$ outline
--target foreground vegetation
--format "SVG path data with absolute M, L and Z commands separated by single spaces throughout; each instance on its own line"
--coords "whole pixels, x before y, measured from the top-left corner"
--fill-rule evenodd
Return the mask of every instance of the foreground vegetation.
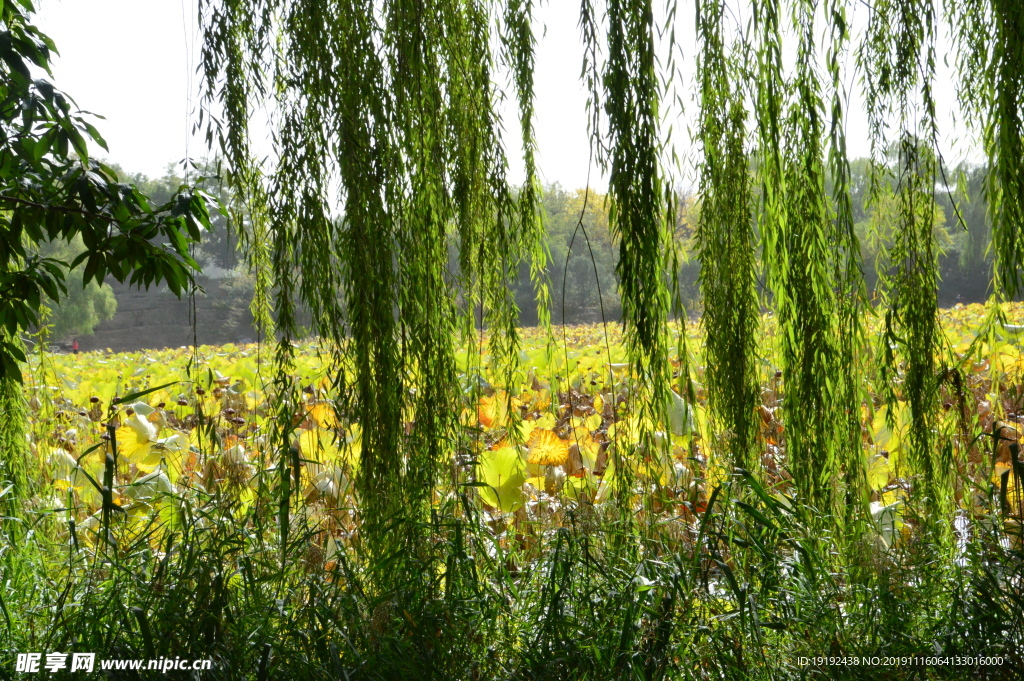
M 535 141 L 533 4 L 512 0 L 455 3 L 214 0 L 200 5 L 203 112 L 198 123 L 226 160 L 233 229 L 252 280 L 254 321 L 273 348 L 225 348 L 151 357 L 79 357 L 77 374 L 24 355 L 23 336 L 44 321 L 43 300 L 67 301 L 71 275 L 99 283 L 108 277 L 195 295 L 195 244 L 214 228 L 203 191 L 185 186 L 158 206 L 88 156 L 104 139 L 63 94 L 28 69 L 48 70 L 53 43 L 31 24 L 32 0 L 0 7 L 6 45 L 0 56 L 5 155 L 0 232 L 0 495 L 4 652 L 81 651 L 112 658 L 212 658 L 216 678 L 606 678 L 1012 677 L 1021 666 L 1021 516 L 1019 308 L 997 306 L 1024 294 L 1024 137 L 1019 114 L 1024 25 L 1010 0 L 873 2 L 862 32 L 847 19 L 864 3 L 751 0 L 741 17 L 722 1 L 701 2 L 691 14 L 643 0 L 580 3 L 592 159 L 608 178 L 607 240 L 585 228 L 586 192 L 563 256 L 562 297 L 570 290 L 573 246 L 587 250 L 600 317 L 621 308 L 622 341 L 586 331 L 553 347 L 518 330 L 525 278 L 540 323 L 555 313 Z M 990 252 L 992 310 L 954 310 L 939 326 L 941 255 L 950 245 L 936 193 L 950 190 L 940 143 L 935 90 L 938 58 L 951 65 L 965 130 L 985 153 L 982 219 L 951 206 L 966 234 L 964 263 Z M 699 271 L 700 334 L 672 326 L 685 299 L 680 280 L 678 180 L 685 174 L 670 134 L 687 84 L 672 54 L 693 28 L 696 106 L 683 127 L 694 144 L 699 214 L 691 234 Z M 847 154 L 846 84 L 855 84 L 865 104 L 870 151 L 866 190 Z M 499 101 L 516 101 L 525 181 L 512 186 Z M 271 153 L 253 148 L 253 110 L 271 111 Z M 84 252 L 43 256 L 43 243 L 80 239 Z M 311 329 L 322 339 L 317 346 L 292 343 Z
M 1019 419 L 1024 410 L 1024 361 L 1016 327 L 990 319 L 982 306 L 959 306 L 941 314 L 950 366 L 943 387 L 938 446 L 948 451 L 956 473 L 954 514 L 935 523 L 905 451 L 911 420 L 900 402 L 887 410 L 877 376 L 863 390 L 862 426 L 872 523 L 826 518 L 792 484 L 781 408 L 786 397 L 770 353 L 760 366 L 758 465 L 748 472 L 726 465 L 729 433 L 716 428 L 706 407 L 701 331 L 691 324 L 677 340 L 666 432 L 641 445 L 642 412 L 633 401 L 634 380 L 617 331 L 596 325 L 556 329 L 554 338 L 526 329 L 518 376 L 491 368 L 483 339 L 470 338 L 460 359 L 464 407 L 456 456 L 441 467 L 428 515 L 394 522 L 393 533 L 423 532 L 432 539 L 410 560 L 419 570 L 393 578 L 395 589 L 382 592 L 380 574 L 393 569 L 362 542 L 362 502 L 352 482 L 359 474 L 362 429 L 342 401 L 327 399 L 329 349 L 312 342 L 296 348 L 291 389 L 267 379 L 267 347 L 250 345 L 118 354 L 39 356 L 25 382 L 32 415 L 32 499 L 4 528 L 21 546 L 4 545 L 4 659 L 28 650 L 95 651 L 102 657 L 214 658 L 216 665 L 204 678 L 573 678 L 1013 678 L 1023 659 L 1022 577 Z M 823 666 L 800 657 L 859 656 L 995 656 L 1001 665 Z M 284 456 L 271 445 L 281 403 L 289 399 L 293 430 Z M 416 437 L 418 414 L 407 413 L 406 436 Z M 1020 318 L 1024 305 L 1004 308 L 1008 319 Z M 509 378 L 523 389 L 504 391 Z

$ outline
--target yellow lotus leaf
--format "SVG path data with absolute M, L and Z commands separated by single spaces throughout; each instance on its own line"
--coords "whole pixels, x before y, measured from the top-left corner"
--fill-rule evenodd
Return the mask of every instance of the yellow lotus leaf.
M 578 427 L 569 430 L 566 439 L 569 449 L 576 445 L 580 454 L 583 466 L 588 469 L 593 469 L 600 446 L 600 442 L 597 442 L 586 427 Z
M 56 489 L 62 492 L 65 492 L 71 489 L 80 489 L 80 485 L 77 485 L 73 482 L 66 479 L 60 478 L 54 480 L 53 484 Z
M 309 414 L 320 428 L 335 428 L 339 426 L 333 406 L 326 402 L 317 402 L 310 407 Z
M 492 396 L 485 396 L 481 398 L 478 408 L 478 417 L 481 424 L 486 428 L 495 428 L 502 427 L 507 424 L 510 408 L 518 408 L 520 401 L 515 398 L 510 398 L 505 391 L 499 390 Z
M 528 442 L 533 433 L 538 427 L 537 420 L 525 420 L 521 422 L 520 429 L 520 433 L 523 442 Z
M 539 491 L 543 491 L 545 488 L 545 476 L 535 476 L 527 478 L 526 483 L 530 485 Z
M 164 545 L 167 532 L 175 523 L 175 510 L 172 504 L 160 503 L 152 504 L 148 500 L 132 502 L 127 508 L 125 515 L 117 514 L 118 520 L 115 531 L 115 536 L 121 544 L 126 545 L 132 544 L 145 537 L 151 548 L 158 550 Z
M 542 389 L 533 393 L 530 405 L 531 410 L 542 411 L 549 408 L 551 404 L 551 400 L 550 391 L 546 389 Z
M 584 429 L 588 431 L 593 431 L 598 429 L 601 425 L 603 419 L 601 415 L 596 413 L 586 417 L 572 417 L 571 422 L 574 429 Z
M 529 464 L 550 465 L 559 465 L 564 464 L 568 456 L 568 442 L 561 440 L 552 430 L 535 429 L 532 434 L 528 443 L 529 452 L 528 459 Z
M 890 452 L 889 464 L 891 468 L 899 469 L 899 458 L 902 452 L 902 443 L 909 431 L 911 415 L 906 403 L 901 401 L 896 403 L 893 410 L 894 414 L 894 427 L 890 428 L 887 421 L 888 406 L 884 406 L 875 412 L 875 416 L 872 425 L 874 444 L 878 447 L 886 449 Z
M 600 395 L 596 395 L 593 400 L 593 407 L 596 413 L 599 414 L 603 413 L 604 407 L 604 398 Z
M 347 437 L 336 437 L 331 431 L 317 428 L 303 432 L 299 439 L 299 446 L 303 458 L 325 464 L 335 464 L 344 466 L 353 471 L 358 468 L 359 458 L 361 451 L 361 432 L 357 426 L 350 428 Z
M 255 492 L 251 486 L 247 486 L 239 490 L 233 506 L 233 510 L 234 516 L 238 519 L 244 518 L 256 497 Z
M 523 506 L 524 495 L 521 487 L 526 480 L 525 465 L 517 450 L 512 447 L 506 447 L 498 450 L 481 452 L 477 471 L 478 481 L 487 485 L 478 487 L 481 498 L 489 505 L 499 508 L 507 514 Z
M 887 457 L 878 454 L 871 456 L 867 464 L 867 482 L 870 489 L 879 491 L 885 487 L 888 483 L 891 471 Z
M 357 423 L 352 423 L 344 430 L 344 440 L 345 444 L 357 458 L 361 451 L 362 435 L 361 425 Z
M 569 498 L 579 502 L 589 500 L 597 488 L 597 484 L 590 473 L 578 476 L 567 476 L 562 487 L 562 494 Z
M 340 457 L 341 453 L 338 441 L 333 433 L 318 428 L 302 431 L 297 442 L 302 458 L 307 461 L 306 466 L 316 469 L 314 474 L 318 473 L 320 467 L 307 463 L 311 461 L 324 464 L 329 463 Z
M 635 443 L 639 441 L 641 432 L 641 419 L 636 416 L 630 416 L 624 419 L 621 419 L 608 426 L 607 433 L 608 437 L 617 441 L 621 439 L 623 443 Z
M 717 460 L 714 456 L 710 456 L 704 473 L 706 489 L 710 490 L 716 487 L 725 485 L 729 479 L 731 467 L 729 470 L 718 458 Z
M 900 488 L 897 488 L 881 493 L 881 504 L 884 506 L 890 506 L 905 499 L 906 495 L 904 490 Z
M 106 406 L 113 398 L 116 391 L 116 375 L 110 382 L 106 382 L 97 376 L 93 379 L 84 381 L 79 384 L 78 393 L 81 397 L 75 401 L 88 407 L 90 398 L 94 396 L 100 400 L 100 404 Z
M 173 402 L 171 392 L 167 389 L 162 389 L 147 396 L 146 398 L 150 403 L 154 405 L 162 403 L 168 404 Z
M 556 422 L 555 416 L 550 413 L 546 413 L 534 421 L 535 427 L 539 429 L 554 429 Z
M 195 427 L 189 432 L 188 439 L 189 446 L 194 448 L 198 451 L 207 454 L 212 453 L 214 444 L 211 440 L 207 427 Z
M 1019 353 L 1013 344 L 1003 342 L 996 345 L 995 349 L 990 358 L 990 363 L 994 371 L 1008 371 L 1015 366 L 1019 357 Z
M 144 462 L 149 455 L 152 442 L 157 439 L 158 427 L 137 413 L 125 419 L 125 424 L 115 431 L 117 451 L 118 455 L 136 463 Z

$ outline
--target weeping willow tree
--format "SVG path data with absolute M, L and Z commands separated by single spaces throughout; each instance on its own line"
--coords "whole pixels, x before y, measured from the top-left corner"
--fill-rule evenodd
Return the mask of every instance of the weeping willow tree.
M 333 341 L 336 392 L 343 412 L 362 427 L 362 451 L 358 482 L 364 535 L 372 563 L 383 567 L 378 584 L 401 591 L 402 581 L 433 573 L 423 562 L 423 533 L 440 465 L 449 461 L 462 437 L 455 407 L 460 391 L 455 362 L 457 332 L 471 330 L 477 310 L 490 330 L 491 357 L 504 366 L 513 367 L 518 352 L 517 313 L 510 285 L 523 262 L 531 262 L 542 309 L 547 295 L 539 276 L 544 266 L 532 133 L 533 41 L 530 4 L 367 2 L 334 3 L 242 2 L 207 4 L 203 9 L 206 73 L 211 95 L 223 101 L 226 122 L 218 132 L 256 217 L 249 237 L 251 265 L 267 276 L 257 308 L 276 310 L 273 322 L 279 336 L 277 386 L 283 406 L 275 449 L 280 464 L 282 548 L 287 539 L 289 499 L 297 479 L 296 450 L 288 445 L 296 391 L 287 378 L 298 302 L 309 304 L 317 332 Z M 495 81 L 498 70 L 510 74 L 520 103 L 522 143 L 528 181 L 515 192 L 506 178 L 507 160 L 501 144 Z M 256 105 L 272 100 L 277 163 L 270 172 L 253 162 L 248 122 Z M 449 239 L 457 240 L 460 269 L 456 281 L 447 269 Z
M 673 202 L 661 163 L 662 144 L 659 137 L 659 112 L 662 93 L 658 80 L 653 0 L 609 0 L 603 18 L 591 0 L 582 2 L 580 23 L 587 56 L 584 65 L 589 94 L 591 144 L 597 151 L 597 161 L 608 174 L 609 224 L 613 236 L 620 244 L 616 274 L 619 281 L 626 343 L 634 375 L 632 397 L 638 405 L 642 425 L 638 444 L 615 442 L 612 456 L 616 474 L 620 479 L 617 507 L 627 522 L 631 520 L 635 453 L 646 452 L 650 455 L 661 446 L 655 441 L 656 425 L 665 423 L 670 388 L 668 322 L 671 299 L 666 280 L 667 266 L 674 258 L 669 226 Z M 607 53 L 603 65 L 598 61 L 601 53 Z
M 930 512 L 947 513 L 952 498 L 953 462 L 945 457 L 935 435 L 938 404 L 937 362 L 941 332 L 937 320 L 938 248 L 934 238 L 935 189 L 939 181 L 936 159 L 938 135 L 934 94 L 937 7 L 931 0 L 878 4 L 871 16 L 860 60 L 867 74 L 867 105 L 875 157 L 884 140 L 884 127 L 892 121 L 897 128 L 895 177 L 878 179 L 879 163 L 874 162 L 874 194 L 894 190 L 897 202 L 893 244 L 881 260 L 879 275 L 880 292 L 885 309 L 884 330 L 880 337 L 883 381 L 891 419 L 899 398 L 907 401 L 911 415 L 909 464 L 921 477 L 921 491 Z
M 295 392 L 287 377 L 298 304 L 310 306 L 317 332 L 333 341 L 336 396 L 364 434 L 358 483 L 365 540 L 380 565 L 422 560 L 427 513 L 439 471 L 460 442 L 455 344 L 481 324 L 488 329 L 492 360 L 503 368 L 512 395 L 518 346 L 517 309 L 508 284 L 528 262 L 542 310 L 547 299 L 534 148 L 532 4 L 526 0 L 438 2 L 395 0 L 293 3 L 285 0 L 205 0 L 201 5 L 207 97 L 223 105 L 224 118 L 210 130 L 234 166 L 234 178 L 254 217 L 244 241 L 257 278 L 256 315 L 278 333 L 280 424 L 274 447 L 282 493 L 281 535 L 287 541 L 289 497 L 298 479 L 298 455 L 290 443 Z M 944 15 L 931 0 L 881 0 L 870 5 L 867 31 L 851 36 L 852 0 L 755 0 L 739 3 L 696 2 L 699 179 L 702 207 L 698 238 L 707 350 L 707 387 L 716 423 L 734 463 L 756 471 L 757 362 L 770 350 L 757 342 L 762 304 L 774 310 L 784 393 L 785 458 L 800 498 L 830 518 L 863 519 L 867 503 L 861 435 L 862 381 L 868 363 L 863 320 L 867 306 L 850 194 L 846 137 L 849 76 L 862 75 L 875 149 L 898 142 L 896 235 L 882 278 L 886 329 L 880 356 L 887 376 L 905 378 L 887 399 L 908 401 L 913 421 L 911 460 L 937 513 L 948 510 L 951 464 L 941 457 L 935 436 L 938 334 L 936 319 L 937 254 L 929 223 L 936 185 L 935 36 L 943 16 L 954 26 L 963 97 L 991 158 L 990 191 L 998 290 L 1013 296 L 1020 288 L 1024 175 L 1021 171 L 1022 34 L 1020 12 L 1008 0 L 947 0 Z M 580 15 L 591 139 L 596 159 L 608 174 L 611 228 L 620 245 L 619 282 L 637 400 L 656 430 L 664 421 L 669 388 L 668 326 L 673 246 L 662 103 L 675 72 L 658 58 L 672 31 L 659 32 L 653 0 L 583 1 Z M 526 180 L 519 188 L 509 182 L 498 107 L 501 80 L 507 78 L 516 97 Z M 275 151 L 266 164 L 255 161 L 249 124 L 259 111 L 270 119 Z M 628 457 L 616 446 L 614 462 L 628 483 L 620 486 L 620 508 L 629 509 Z M 459 273 L 446 271 L 447 247 L 457 242 Z M 753 21 L 731 31 L 728 18 L 745 11 Z M 671 0 L 663 13 L 670 28 L 679 8 Z M 763 276 L 768 295 L 759 300 L 755 282 Z

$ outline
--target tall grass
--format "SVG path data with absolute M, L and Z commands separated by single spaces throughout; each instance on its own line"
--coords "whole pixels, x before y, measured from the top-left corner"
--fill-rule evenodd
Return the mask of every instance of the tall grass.
M 211 658 L 216 663 L 205 679 L 590 679 L 1015 678 L 1022 662 L 1024 553 L 1000 521 L 1000 505 L 1014 504 L 984 478 L 965 478 L 964 495 L 978 500 L 953 548 L 925 531 L 930 504 L 911 495 L 902 514 L 905 529 L 889 533 L 884 518 L 853 540 L 842 535 L 845 518 L 828 519 L 777 478 L 770 483 L 739 468 L 720 479 L 703 479 L 702 449 L 688 462 L 694 474 L 625 493 L 635 516 L 625 524 L 614 503 L 538 493 L 523 509 L 505 515 L 479 503 L 471 457 L 450 462 L 428 513 L 415 519 L 395 518 L 389 532 L 427 536 L 419 551 L 402 557 L 402 573 L 365 543 L 359 506 L 351 496 L 292 505 L 287 535 L 280 532 L 282 488 L 268 458 L 240 479 L 213 447 L 204 451 L 206 480 L 180 481 L 171 495 L 145 497 L 119 484 L 119 503 L 132 513 L 112 512 L 110 540 L 51 494 L 30 501 L 21 517 L 31 530 L 3 546 L 4 659 L 28 651 L 86 651 L 104 658 Z M 800 660 L 824 656 L 908 657 L 1002 655 L 1002 666 L 824 666 Z M 999 442 L 976 441 L 985 458 L 994 454 Z M 198 417 L 198 405 L 177 410 L 182 418 Z M 961 442 L 968 433 L 945 432 L 947 442 Z

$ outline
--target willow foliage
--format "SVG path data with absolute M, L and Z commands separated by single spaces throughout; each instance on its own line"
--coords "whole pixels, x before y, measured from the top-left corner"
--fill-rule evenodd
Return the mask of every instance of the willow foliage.
M 893 117 L 898 128 L 895 177 L 886 177 L 876 161 L 875 195 L 894 190 L 897 204 L 893 244 L 881 260 L 880 291 L 885 306 L 884 331 L 880 337 L 883 375 L 890 405 L 903 398 L 909 405 L 912 419 L 909 464 L 921 474 L 924 494 L 933 510 L 946 510 L 952 494 L 953 462 L 945 459 L 936 437 L 938 381 L 936 367 L 940 336 L 937 318 L 938 248 L 934 237 L 935 189 L 940 178 L 937 162 L 937 130 L 934 91 L 937 8 L 931 0 L 910 1 L 878 3 L 871 17 L 861 60 L 867 74 L 867 103 L 876 157 L 883 141 L 883 129 Z M 897 372 L 904 374 L 899 382 Z
M 728 445 L 734 464 L 756 471 L 755 442 L 757 423 L 755 414 L 760 396 L 756 362 L 758 321 L 761 309 L 756 290 L 757 258 L 754 227 L 752 179 L 746 145 L 747 110 L 737 82 L 741 74 L 739 66 L 730 58 L 724 40 L 724 2 L 701 2 L 697 28 L 702 44 L 698 59 L 700 78 L 701 114 L 700 137 L 703 150 L 700 221 L 697 233 L 698 254 L 701 264 L 700 282 L 705 312 L 702 320 L 705 332 L 706 378 L 712 403 L 721 428 L 730 434 Z
M 543 268 L 532 145 L 532 34 L 529 2 L 511 3 L 501 11 L 483 2 L 450 3 L 388 2 L 295 3 L 259 1 L 204 4 L 202 11 L 206 37 L 204 58 L 209 94 L 224 103 L 225 121 L 217 132 L 255 217 L 249 240 L 258 250 L 253 265 L 272 276 L 280 376 L 285 377 L 299 301 L 309 306 L 317 332 L 335 342 L 337 395 L 343 411 L 362 426 L 361 511 L 370 554 L 389 569 L 380 584 L 390 585 L 424 570 L 396 570 L 394 561 L 418 560 L 424 543 L 418 539 L 441 462 L 450 460 L 460 436 L 456 409 L 455 341 L 459 328 L 471 328 L 473 311 L 479 307 L 492 334 L 492 354 L 498 361 L 513 364 L 518 350 L 515 303 L 507 284 L 526 260 L 538 274 Z M 494 71 L 504 65 L 510 72 L 521 102 L 523 148 L 531 178 L 524 190 L 515 193 L 505 178 L 507 161 L 499 139 Z M 259 105 L 270 107 L 277 159 L 271 168 L 255 163 L 247 125 Z M 287 434 L 294 402 L 284 398 L 277 449 L 282 473 L 282 535 L 287 536 L 290 452 Z M 448 242 L 457 239 L 460 269 L 458 287 L 447 270 Z M 285 398 L 293 388 L 281 381 L 278 394 Z
M 4 533 L 14 537 L 20 536 L 22 527 L 15 521 L 20 515 L 22 502 L 30 497 L 30 486 L 28 482 L 28 450 L 25 434 L 28 430 L 27 406 L 19 383 L 12 380 L 2 380 L 0 384 L 0 411 L 4 416 L 0 421 L 0 479 L 6 483 L 7 491 L 13 493 L 4 495 L 3 504 L 0 508 L 3 512 L 3 523 L 0 528 Z M 7 333 L 0 331 L 0 339 Z
M 530 0 L 291 2 L 287 0 L 203 0 L 207 96 L 222 103 L 225 114 L 210 130 L 230 158 L 236 182 L 254 217 L 244 239 L 259 281 L 256 306 L 267 322 L 272 303 L 282 368 L 288 364 L 299 304 L 310 308 L 317 332 L 335 342 L 336 398 L 364 433 L 359 485 L 365 535 L 374 556 L 419 560 L 425 516 L 439 471 L 464 436 L 456 419 L 461 392 L 454 361 L 456 339 L 489 328 L 492 360 L 504 366 L 510 395 L 514 393 L 518 314 L 508 283 L 527 262 L 543 309 L 547 301 L 534 146 L 534 27 Z M 948 508 L 952 464 L 939 454 L 935 405 L 938 391 L 937 248 L 931 228 L 939 175 L 934 88 L 937 31 L 943 16 L 954 26 L 962 101 L 980 130 L 991 161 L 990 190 L 999 291 L 1011 295 L 1020 290 L 1024 196 L 1021 102 L 1024 91 L 1021 13 L 1009 0 L 947 0 L 943 14 L 933 0 L 879 0 L 869 5 L 867 31 L 851 36 L 852 0 L 752 0 L 748 3 L 696 2 L 700 222 L 697 237 L 707 343 L 707 387 L 716 423 L 734 463 L 756 471 L 758 362 L 776 348 L 784 392 L 785 461 L 801 498 L 830 517 L 863 518 L 867 505 L 862 444 L 862 379 L 871 360 L 862 324 L 867 303 L 853 216 L 846 142 L 849 54 L 856 53 L 876 159 L 876 196 L 890 189 L 896 198 L 895 235 L 880 273 L 886 335 L 878 355 L 892 387 L 888 400 L 909 402 L 912 416 L 911 459 L 936 510 Z M 617 271 L 637 400 L 653 428 L 663 427 L 669 388 L 669 320 L 674 249 L 662 103 L 678 71 L 658 56 L 673 35 L 677 2 L 667 3 L 661 32 L 654 0 L 583 0 L 579 24 L 585 56 L 581 78 L 590 94 L 588 122 L 595 158 L 607 173 L 611 229 L 621 248 Z M 526 183 L 510 186 L 497 106 L 503 76 L 516 92 Z M 284 492 L 282 535 L 287 535 L 290 390 L 281 370 L 281 435 L 275 444 Z M 270 161 L 254 160 L 249 121 L 262 111 L 269 118 L 275 147 Z M 763 305 L 776 313 L 778 348 L 756 342 Z M 883 152 L 896 148 L 893 175 L 884 174 Z M 447 271 L 448 247 L 458 250 L 458 274 Z M 735 30 L 727 22 L 749 10 L 752 22 Z M 630 510 L 630 486 L 619 485 L 621 510 Z M 617 446 L 614 465 L 628 479 L 626 458 Z M 763 276 L 766 296 L 759 298 L 755 282 Z
M 825 148 L 827 127 L 822 93 L 823 85 L 812 65 L 817 62 L 816 2 L 792 2 L 791 17 L 797 42 L 797 59 L 794 74 L 785 73 L 782 63 L 783 16 L 777 3 L 757 2 L 753 6 L 758 39 L 755 48 L 757 68 L 756 106 L 760 149 L 761 223 L 765 271 L 778 319 L 785 402 L 788 464 L 802 497 L 828 515 L 838 511 L 837 483 L 859 467 L 860 445 L 853 428 L 846 427 L 859 411 L 856 377 L 850 370 L 857 330 L 850 324 L 859 314 L 859 290 L 855 277 L 858 247 L 849 224 L 848 197 L 840 204 L 848 207 L 838 221 L 828 189 L 828 157 Z M 843 146 L 832 142 L 833 167 L 842 171 L 845 161 Z M 832 130 L 843 125 L 841 110 L 833 106 Z M 838 40 L 844 37 L 840 26 Z
M 1012 297 L 1024 291 L 1024 236 L 1020 227 L 1024 222 L 1024 173 L 1020 161 L 1024 154 L 1024 48 L 1024 16 L 1018 3 L 1008 0 L 946 0 L 946 14 L 958 47 L 956 63 L 959 72 L 960 102 L 969 120 L 980 133 L 990 166 L 987 182 L 987 199 L 992 225 L 992 247 L 995 263 L 995 280 L 997 293 Z
M 659 134 L 659 107 L 663 96 L 658 79 L 653 0 L 608 0 L 603 18 L 591 1 L 585 0 L 581 6 L 581 25 L 587 58 L 584 72 L 590 91 L 592 146 L 597 147 L 599 161 L 608 174 L 609 222 L 613 237 L 619 241 L 619 262 L 617 268 L 627 343 L 636 379 L 634 397 L 641 406 L 644 425 L 665 423 L 665 409 L 669 399 L 668 320 L 671 302 L 666 276 L 673 255 L 669 224 L 672 203 L 661 163 L 662 144 Z M 633 477 L 627 459 L 621 456 L 622 448 L 617 445 L 614 450 L 616 470 L 628 481 Z M 649 427 L 640 438 L 648 451 L 655 446 Z M 630 482 L 619 486 L 624 501 L 630 494 Z M 597 62 L 602 47 L 607 53 L 602 65 Z M 621 510 L 628 510 L 626 503 L 620 503 Z

